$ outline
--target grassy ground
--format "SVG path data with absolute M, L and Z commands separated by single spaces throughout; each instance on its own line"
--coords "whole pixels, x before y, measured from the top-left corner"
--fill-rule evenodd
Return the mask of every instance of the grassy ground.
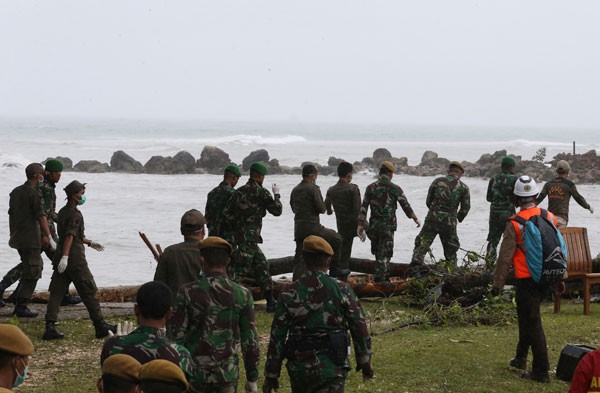
M 373 336 L 373 364 L 376 376 L 375 380 L 364 383 L 358 373 L 352 371 L 347 381 L 347 392 L 384 392 L 388 393 L 423 392 L 558 392 L 567 392 L 568 384 L 553 377 L 548 385 L 522 380 L 518 371 L 510 368 L 507 361 L 513 356 L 517 337 L 516 322 L 505 321 L 498 326 L 416 326 Z M 59 329 L 67 335 L 64 340 L 49 342 L 40 341 L 43 330 L 43 322 L 39 321 L 20 324 L 22 328 L 33 339 L 36 349 L 30 368 L 31 376 L 17 392 L 30 393 L 77 393 L 96 392 L 95 382 L 99 374 L 99 354 L 103 341 L 94 338 L 93 329 L 88 319 L 61 321 Z M 584 343 L 595 347 L 600 346 L 600 325 L 598 321 L 600 305 L 592 304 L 592 315 L 587 317 L 582 314 L 583 305 L 564 301 L 561 314 L 553 314 L 551 302 L 545 303 L 542 310 L 544 327 L 546 332 L 551 368 L 556 368 L 561 349 L 568 343 Z M 363 300 L 363 305 L 370 315 L 370 324 L 373 332 L 380 332 L 418 312 L 402 305 L 397 301 Z M 257 321 L 264 354 L 266 350 L 269 329 L 272 316 L 263 312 L 258 312 Z M 284 371 L 280 380 L 282 393 L 290 392 L 287 376 Z

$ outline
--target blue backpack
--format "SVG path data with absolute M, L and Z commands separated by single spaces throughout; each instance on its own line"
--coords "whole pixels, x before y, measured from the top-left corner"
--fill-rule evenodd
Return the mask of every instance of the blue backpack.
M 524 250 L 527 265 L 533 280 L 537 283 L 548 286 L 556 283 L 562 279 L 567 268 L 567 250 L 561 233 L 547 217 L 548 213 L 545 209 L 541 209 L 541 214 L 533 216 L 526 220 L 517 215 L 511 218 L 523 226 L 521 233 L 522 243 L 518 246 Z

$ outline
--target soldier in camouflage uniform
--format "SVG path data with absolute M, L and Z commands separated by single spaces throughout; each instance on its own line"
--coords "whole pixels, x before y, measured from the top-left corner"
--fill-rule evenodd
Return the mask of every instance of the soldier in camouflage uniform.
M 426 203 L 429 211 L 422 229 L 415 239 L 415 246 L 412 258 L 411 265 L 416 266 L 424 264 L 424 258 L 436 236 L 440 236 L 446 261 L 456 264 L 457 260 L 456 254 L 460 247 L 460 243 L 457 234 L 457 222 L 462 222 L 470 210 L 470 194 L 468 186 L 459 179 L 464 172 L 464 167 L 460 162 L 454 161 L 450 163 L 447 175 L 435 179 L 429 188 Z
M 304 264 L 301 257 L 303 240 L 310 235 L 316 235 L 326 239 L 333 249 L 334 253 L 330 274 L 333 276 L 347 276 L 349 272 L 340 271 L 340 252 L 341 238 L 339 234 L 333 230 L 325 227 L 320 224 L 319 215 L 325 212 L 326 208 L 320 189 L 316 184 L 316 180 L 318 176 L 316 166 L 309 164 L 302 167 L 302 180 L 292 191 L 290 197 L 290 203 L 294 216 L 294 239 L 296 243 L 295 259 L 294 263 L 293 280 L 298 279 L 305 271 Z
M 357 185 L 352 184 L 353 168 L 352 164 L 347 162 L 343 162 L 338 165 L 337 171 L 339 178 L 338 183 L 328 189 L 324 203 L 328 214 L 331 215 L 335 209 L 336 220 L 338 232 L 341 237 L 340 256 L 339 264 L 336 269 L 330 267 L 330 275 L 337 277 L 345 281 L 350 271 L 350 260 L 354 238 L 357 234 L 355 229 L 358 225 L 358 217 L 361 205 L 361 198 L 360 191 Z
M 205 210 L 205 215 L 210 236 L 216 236 L 221 237 L 229 241 L 233 241 L 232 237 L 231 228 L 225 228 L 223 220 L 223 211 L 227 203 L 235 191 L 234 188 L 237 184 L 241 174 L 239 167 L 234 164 L 230 164 L 225 168 L 223 180 L 220 184 L 209 192 L 207 196 L 207 200 Z
M 364 314 L 356 295 L 347 284 L 325 275 L 334 252 L 331 246 L 322 238 L 310 235 L 303 241 L 303 255 L 307 270 L 300 278 L 282 291 L 272 324 L 267 358 L 265 366 L 265 380 L 262 393 L 270 393 L 279 387 L 278 379 L 280 376 L 283 359 L 287 358 L 286 366 L 290 379 L 292 393 L 334 392 L 344 392 L 344 384 L 350 365 L 348 358 L 348 348 L 350 344 L 349 330 L 352 337 L 357 366 L 356 370 L 362 370 L 363 378 L 368 379 L 373 377 L 371 362 L 371 342 L 365 321 Z
M 379 179 L 367 187 L 358 218 L 358 224 L 357 233 L 363 242 L 367 235 L 371 242 L 371 251 L 377 262 L 374 280 L 378 282 L 389 280 L 388 264 L 393 255 L 394 241 L 394 233 L 397 228 L 396 210 L 399 204 L 408 218 L 412 219 L 420 227 L 420 222 L 411 207 L 402 189 L 391 181 L 396 170 L 395 165 L 385 160 L 380 166 Z M 369 207 L 371 210 L 371 214 L 367 229 L 365 234 L 366 218 Z
M 170 302 L 172 294 L 168 286 L 158 281 L 152 281 L 144 284 L 140 287 L 136 295 L 136 303 L 134 307 L 134 313 L 139 327 L 126 335 L 112 337 L 105 342 L 102 349 L 100 362 L 101 366 L 109 356 L 116 354 L 125 354 L 133 357 L 142 364 L 157 359 L 167 360 L 179 366 L 189 379 L 193 372 L 194 363 L 191 355 L 187 348 L 172 341 L 166 335 L 166 322 L 171 318 L 173 309 Z
M 515 206 L 515 201 L 513 191 L 517 176 L 514 174 L 516 162 L 512 157 L 506 156 L 502 159 L 501 166 L 501 173 L 492 177 L 489 182 L 487 190 L 486 199 L 490 203 L 489 230 L 487 240 L 486 262 L 487 266 L 491 268 L 495 263 L 497 252 L 497 248 L 505 228 L 507 220 L 516 213 Z
M 256 281 L 267 301 L 267 312 L 273 312 L 277 303 L 272 294 L 272 280 L 270 274 L 268 262 L 258 245 L 263 241 L 261 236 L 262 220 L 267 211 L 275 216 L 280 216 L 282 212 L 282 206 L 278 187 L 273 185 L 274 198 L 270 192 L 262 186 L 268 168 L 260 162 L 254 162 L 250 168 L 250 178 L 246 184 L 235 191 L 225 208 L 223 214 L 224 220 L 234 231 L 234 243 L 237 248 L 233 258 L 233 262 L 230 268 L 230 276 L 234 281 L 239 282 L 245 277 L 251 277 Z
M 208 237 L 197 245 L 202 255 L 204 276 L 197 281 L 182 286 L 178 292 L 176 308 L 170 323 L 170 333 L 173 340 L 189 349 L 195 362 L 195 367 L 190 382 L 191 392 L 222 393 L 232 393 L 236 391 L 239 376 L 238 353 L 242 351 L 246 375 L 245 392 L 257 392 L 258 370 L 260 352 L 255 320 L 254 308 L 252 295 L 248 289 L 227 278 L 227 268 L 233 248 L 226 240 L 216 237 Z

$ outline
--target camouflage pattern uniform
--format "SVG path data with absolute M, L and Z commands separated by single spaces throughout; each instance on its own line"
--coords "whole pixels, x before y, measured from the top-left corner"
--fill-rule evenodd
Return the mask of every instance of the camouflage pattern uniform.
M 283 358 L 288 359 L 286 364 L 293 392 L 338 392 L 343 391 L 344 382 L 350 366 L 347 354 L 349 344 L 348 329 L 352 337 L 356 361 L 360 365 L 370 362 L 371 352 L 371 341 L 366 325 L 363 311 L 355 294 L 348 285 L 331 277 L 320 271 L 309 270 L 296 281 L 285 288 L 281 294 L 271 327 L 270 339 L 265 367 L 265 377 L 279 379 Z M 343 334 L 345 340 L 342 344 L 343 352 L 341 358 L 337 362 L 332 359 L 331 352 L 334 348 L 329 337 L 331 333 Z
M 358 216 L 360 212 L 361 202 L 361 198 L 360 191 L 357 185 L 339 180 L 340 181 L 328 189 L 324 203 L 328 214 L 333 214 L 332 205 L 335 213 L 338 232 L 341 237 L 340 257 L 338 269 L 349 269 L 349 265 L 354 237 L 356 236 L 356 229 L 358 225 Z
M 323 238 L 330 244 L 333 249 L 334 253 L 331 263 L 332 270 L 339 269 L 340 257 L 339 248 L 341 244 L 341 237 L 337 232 L 321 225 L 319 215 L 326 211 L 326 207 L 319 187 L 305 178 L 292 190 L 290 197 L 290 203 L 294 216 L 294 238 L 296 245 L 295 259 L 293 276 L 294 280 L 298 278 L 304 273 L 305 269 L 301 256 L 302 252 L 302 243 L 305 238 L 310 235 L 315 235 Z
M 568 225 L 569 205 L 571 195 L 579 205 L 586 209 L 590 209 L 590 205 L 578 191 L 575 184 L 571 181 L 563 177 L 558 176 L 554 179 L 546 183 L 536 200 L 538 206 L 548 195 L 548 210 L 556 215 L 559 222 L 559 227 L 565 227 Z
M 371 242 L 371 253 L 375 256 L 377 263 L 375 274 L 376 281 L 387 278 L 388 274 L 388 263 L 393 255 L 394 241 L 394 233 L 397 228 L 396 210 L 399 203 L 407 217 L 414 218 L 414 213 L 401 187 L 395 184 L 386 176 L 381 175 L 377 181 L 367 186 L 358 219 L 359 222 L 365 222 L 369 207 L 371 210 L 371 215 L 366 233 Z
M 233 241 L 232 236 L 231 229 L 228 229 L 224 222 L 223 212 L 227 203 L 235 191 L 235 190 L 228 182 L 224 181 L 209 192 L 207 196 L 207 200 L 205 210 L 205 216 L 210 236 L 215 236 L 220 237 L 230 242 Z
M 445 259 L 456 264 L 456 254 L 460 247 L 460 243 L 457 234 L 457 222 L 462 222 L 470 210 L 470 192 L 468 186 L 455 175 L 450 174 L 435 179 L 429 188 L 426 204 L 429 209 L 423 227 L 415 239 L 415 245 L 411 264 L 423 264 L 425 254 L 429 251 L 431 245 L 438 234 L 443 246 Z
M 490 266 L 495 262 L 497 254 L 497 248 L 505 228 L 507 220 L 516 213 L 514 196 L 513 191 L 517 176 L 513 174 L 505 168 L 501 173 L 491 178 L 487 189 L 486 200 L 491 203 L 490 207 L 489 224 L 489 232 L 487 238 L 488 243 L 487 248 L 486 260 Z
M 194 363 L 191 355 L 187 348 L 177 344 L 166 337 L 165 330 L 146 326 L 140 326 L 128 335 L 111 337 L 104 343 L 101 354 L 101 366 L 109 356 L 116 354 L 126 354 L 131 356 L 142 364 L 157 359 L 164 359 L 178 365 L 184 372 L 187 378 L 190 379 L 193 372 Z
M 193 373 L 189 381 L 192 392 L 234 392 L 239 378 L 238 353 L 242 351 L 247 381 L 256 382 L 259 376 L 258 368 L 260 352 L 255 320 L 253 299 L 249 290 L 218 273 L 206 273 L 206 276 L 195 282 L 184 285 L 178 292 L 175 312 L 169 323 L 171 338 L 189 349 L 195 362 Z
M 154 280 L 163 282 L 171 289 L 172 295 L 172 305 L 175 305 L 176 295 L 178 290 L 184 284 L 197 280 L 202 273 L 200 261 L 201 256 L 198 247 L 198 241 L 190 238 L 183 242 L 173 245 L 167 247 L 159 259 L 154 276 Z
M 235 191 L 224 209 L 223 214 L 226 225 L 233 227 L 233 244 L 238 247 L 234 253 L 230 267 L 230 277 L 235 281 L 240 281 L 245 277 L 253 277 L 264 293 L 270 292 L 272 288 L 272 282 L 269 269 L 268 262 L 258 245 L 264 241 L 261 236 L 262 220 L 267 211 L 275 216 L 280 216 L 282 212 L 282 205 L 278 194 L 273 198 L 270 192 L 251 177 L 246 184 Z

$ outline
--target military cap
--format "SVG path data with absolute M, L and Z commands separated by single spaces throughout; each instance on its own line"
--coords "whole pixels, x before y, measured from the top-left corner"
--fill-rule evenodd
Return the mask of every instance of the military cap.
M 241 172 L 238 166 L 234 164 L 230 164 L 225 167 L 225 171 L 228 171 L 232 173 L 238 177 L 241 177 Z
M 198 242 L 198 248 L 201 250 L 207 248 L 220 248 L 227 249 L 230 253 L 234 250 L 231 244 L 225 240 L 219 237 L 215 236 L 208 236 L 208 237 Z
M 556 172 L 559 173 L 566 173 L 570 171 L 570 166 L 568 162 L 564 160 L 561 160 L 557 162 L 557 167 Z
M 122 354 L 115 354 L 106 358 L 102 365 L 102 375 L 112 375 L 133 382 L 139 382 L 141 363 L 130 355 Z
M 51 172 L 62 172 L 64 167 L 61 161 L 54 159 L 49 159 L 45 164 L 45 170 Z
M 261 162 L 258 162 L 258 161 L 251 164 L 250 169 L 251 171 L 255 171 L 259 173 L 264 176 L 267 174 L 268 170 L 267 166 Z
M 141 366 L 139 376 L 140 381 L 149 380 L 171 383 L 178 383 L 188 387 L 188 382 L 183 372 L 179 366 L 167 360 L 161 359 L 155 359 Z
M 199 230 L 203 228 L 205 224 L 205 219 L 202 213 L 196 209 L 192 209 L 185 212 L 181 218 L 180 226 L 182 230 Z
M 37 163 L 31 163 L 25 168 L 26 176 L 29 177 L 39 174 L 44 174 L 45 172 L 44 168 L 41 164 Z
M 506 166 L 515 166 L 516 164 L 515 160 L 512 157 L 508 156 L 504 156 L 502 160 L 501 165 Z
M 19 327 L 11 324 L 0 324 L 0 351 L 24 356 L 32 354 L 34 350 L 32 342 Z
M 309 253 L 323 253 L 332 256 L 334 253 L 332 248 L 326 240 L 321 237 L 313 235 L 310 235 L 305 238 L 303 242 L 303 251 Z
M 67 197 L 69 197 L 74 194 L 79 192 L 83 189 L 85 189 L 85 187 L 86 183 L 82 183 L 76 180 L 74 180 L 68 184 L 64 189 L 65 193 L 66 193 Z
M 6 388 L 0 387 L 0 393 L 12 393 L 13 391 Z
M 380 168 L 385 168 L 391 172 L 394 173 L 398 172 L 397 171 L 396 167 L 390 162 L 388 161 L 383 161 L 380 166 Z
M 464 167 L 462 163 L 457 161 L 452 161 L 449 165 L 449 169 L 457 168 L 458 169 L 462 172 L 464 173 Z

